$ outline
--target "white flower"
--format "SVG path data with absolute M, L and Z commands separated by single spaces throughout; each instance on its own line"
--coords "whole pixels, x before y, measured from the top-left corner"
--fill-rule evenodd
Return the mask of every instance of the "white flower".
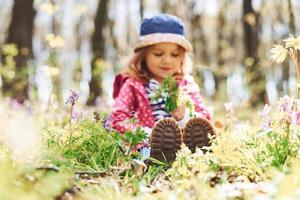
M 234 130 L 232 136 L 233 138 L 238 139 L 244 141 L 247 139 L 247 133 L 249 132 L 250 128 L 248 125 L 240 123 L 241 124 L 237 124 L 234 128 Z
M 271 106 L 267 104 L 266 103 L 262 111 L 258 113 L 260 114 L 259 115 L 263 116 L 264 117 L 268 116 L 271 110 Z
M 291 34 L 289 38 L 284 40 L 286 47 L 287 48 L 294 48 L 300 50 L 300 36 L 299 36 L 296 38 L 294 38 Z
M 271 49 L 272 57 L 271 55 L 271 60 L 272 60 L 278 63 L 282 63 L 284 61 L 288 54 L 288 52 L 283 46 L 279 45 L 273 45 L 273 48 Z
M 230 114 L 233 114 L 234 113 L 233 104 L 232 102 L 226 102 L 228 103 L 224 103 L 225 111 Z
M 169 95 L 169 93 L 167 92 L 162 92 L 161 95 L 165 100 Z

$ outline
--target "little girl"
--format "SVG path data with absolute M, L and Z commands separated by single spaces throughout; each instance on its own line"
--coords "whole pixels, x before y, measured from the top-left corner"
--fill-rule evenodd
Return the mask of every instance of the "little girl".
M 140 28 L 140 39 L 134 50 L 135 53 L 128 65 L 123 72 L 115 77 L 113 96 L 115 100 L 112 116 L 112 127 L 122 133 L 128 130 L 133 130 L 140 126 L 149 134 L 150 140 L 150 155 L 158 160 L 170 162 L 174 160 L 176 151 L 180 149 L 180 146 L 183 141 L 193 152 L 197 147 L 209 146 L 208 134 L 215 134 L 214 129 L 210 123 L 211 117 L 201 100 L 198 87 L 191 76 L 187 74 L 189 69 L 190 59 L 188 54 L 192 51 L 191 44 L 184 38 L 184 27 L 182 21 L 173 15 L 161 14 L 148 19 L 144 19 Z M 164 79 L 171 75 L 176 80 L 182 97 L 179 105 L 173 112 L 168 112 L 165 108 L 165 99 L 154 100 L 151 98 L 164 80 Z M 188 99 L 194 110 L 189 112 L 185 106 Z M 148 146 L 149 142 L 143 146 L 142 151 Z

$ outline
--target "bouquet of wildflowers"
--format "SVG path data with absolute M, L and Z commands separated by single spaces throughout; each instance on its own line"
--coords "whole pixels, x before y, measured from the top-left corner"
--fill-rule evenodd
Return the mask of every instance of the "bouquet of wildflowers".
M 168 112 L 171 112 L 178 108 L 181 103 L 185 103 L 183 104 L 188 108 L 190 117 L 192 117 L 193 116 L 195 111 L 195 107 L 190 95 L 196 91 L 196 93 L 199 92 L 198 86 L 194 84 L 184 85 L 179 88 L 179 85 L 174 78 L 170 74 L 163 82 L 160 87 L 156 90 L 153 96 L 151 97 L 153 101 L 158 101 L 156 100 L 163 99 L 165 102 L 165 107 Z M 191 80 L 189 81 L 193 82 L 195 81 Z
M 153 97 L 152 96 L 152 100 L 156 101 L 160 99 L 164 99 L 165 101 L 165 107 L 168 112 L 171 112 L 175 110 L 179 105 L 179 89 L 176 81 L 170 74 L 163 82 L 159 88 L 156 91 Z

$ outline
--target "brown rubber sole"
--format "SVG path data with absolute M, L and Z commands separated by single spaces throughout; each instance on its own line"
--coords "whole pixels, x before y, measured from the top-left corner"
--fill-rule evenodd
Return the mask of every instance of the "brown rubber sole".
M 170 162 L 174 161 L 176 157 L 176 153 L 180 148 L 182 141 L 182 137 L 181 130 L 178 124 L 177 125 L 177 121 L 171 118 L 166 118 L 159 120 L 153 128 L 152 131 L 151 135 L 150 140 L 151 151 L 150 156 L 158 160 L 165 162 Z
M 208 120 L 207 120 L 203 118 L 197 117 L 189 120 L 186 124 L 184 129 L 183 130 L 183 141 L 189 149 L 193 152 L 195 152 L 195 147 L 201 148 L 204 146 L 209 146 L 210 144 L 209 138 L 208 135 L 215 135 L 215 131 L 213 127 Z

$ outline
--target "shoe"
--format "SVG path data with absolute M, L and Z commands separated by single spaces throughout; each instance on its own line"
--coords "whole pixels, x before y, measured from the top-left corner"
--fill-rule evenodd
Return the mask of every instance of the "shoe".
M 216 135 L 215 130 L 208 120 L 207 120 L 203 118 L 197 117 L 189 120 L 186 124 L 183 130 L 183 141 L 188 148 L 193 152 L 195 152 L 195 147 L 201 148 L 204 146 L 210 146 L 210 143 L 208 135 Z
M 165 118 L 160 120 L 159 120 L 153 128 L 152 131 L 150 138 L 150 142 L 151 150 L 150 155 L 151 157 L 161 161 L 170 163 L 171 162 L 175 160 L 176 156 L 176 152 L 180 149 L 182 141 L 182 135 L 181 130 L 176 120 L 172 118 Z

